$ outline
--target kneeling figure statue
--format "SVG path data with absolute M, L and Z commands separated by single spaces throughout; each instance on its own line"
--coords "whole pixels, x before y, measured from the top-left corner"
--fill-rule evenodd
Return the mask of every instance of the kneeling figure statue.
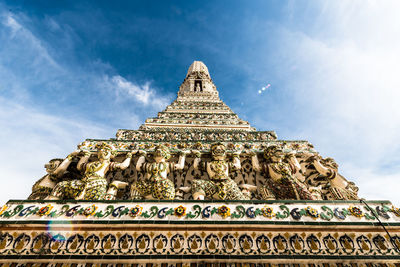
M 160 145 L 155 148 L 153 159 L 154 157 L 154 162 L 146 162 L 146 151 L 139 151 L 140 155 L 136 165 L 136 170 L 144 172 L 144 179 L 136 182 L 131 186 L 131 199 L 156 199 L 171 200 L 175 198 L 175 187 L 173 182 L 167 178 L 169 171 L 180 170 L 184 168 L 186 152 L 180 152 L 178 163 L 170 163 L 166 161 L 171 157 L 169 149 L 164 145 Z
M 111 156 L 116 153 L 112 146 L 104 142 L 96 144 L 97 152 L 97 158 L 99 159 L 92 162 L 88 162 L 90 155 L 90 151 L 84 151 L 84 156 L 79 161 L 77 165 L 77 169 L 83 172 L 83 178 L 75 180 L 61 182 L 56 185 L 51 194 L 47 199 L 65 199 L 88 200 L 103 200 L 106 194 L 107 188 L 107 180 L 104 178 L 108 171 L 118 169 L 125 170 L 129 165 L 132 157 L 132 153 L 128 153 L 126 159 L 121 163 L 115 162 L 111 162 Z M 77 151 L 72 155 L 76 155 L 81 151 Z
M 216 143 L 211 146 L 211 150 L 212 162 L 201 162 L 201 153 L 195 150 L 195 157 L 193 164 L 195 170 L 200 169 L 204 170 L 208 173 L 210 180 L 201 179 L 193 180 L 191 188 L 193 198 L 196 200 L 204 200 L 205 198 L 227 200 L 250 200 L 250 192 L 248 191 L 242 192 L 236 183 L 229 176 L 229 172 L 241 169 L 241 166 L 239 156 L 240 153 L 234 153 L 232 162 L 228 162 L 226 159 L 226 151 L 225 146 L 221 143 Z
M 293 176 L 294 174 L 300 170 L 300 166 L 294 154 L 288 154 L 287 161 L 284 157 L 283 151 L 277 145 L 271 145 L 265 149 L 264 153 L 265 163 L 259 164 L 257 156 L 254 152 L 252 158 L 252 163 L 253 169 L 257 172 L 261 172 L 265 174 L 265 185 L 260 188 L 262 198 L 267 200 L 274 199 L 303 199 L 312 200 L 320 198 L 310 192 L 306 185 Z

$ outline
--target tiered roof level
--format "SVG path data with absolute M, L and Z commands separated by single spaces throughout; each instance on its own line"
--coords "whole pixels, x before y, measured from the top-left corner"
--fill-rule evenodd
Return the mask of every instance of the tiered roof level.
M 158 113 L 158 117 L 147 119 L 140 129 L 147 130 L 155 128 L 159 130 L 166 129 L 186 129 L 227 130 L 254 131 L 255 129 L 248 122 L 241 119 L 220 99 L 217 89 L 210 76 L 208 69 L 204 63 L 200 61 L 194 61 L 189 68 L 186 77 L 180 87 L 178 94 L 177 99 L 167 106 L 163 112 Z

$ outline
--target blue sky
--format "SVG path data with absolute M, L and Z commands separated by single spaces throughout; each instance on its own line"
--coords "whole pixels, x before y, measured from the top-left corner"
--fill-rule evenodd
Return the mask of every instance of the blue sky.
M 275 130 L 281 139 L 308 139 L 324 157 L 334 157 L 339 164 L 341 173 L 360 187 L 360 196 L 370 199 L 388 199 L 400 204 L 400 197 L 397 191 L 400 177 L 400 145 L 398 141 L 400 130 L 399 90 L 400 86 L 400 19 L 397 13 L 400 7 L 399 1 L 278 1 L 20 1 L 4 1 L 0 5 L 0 144 L 2 148 L 0 156 L 1 201 L 26 198 L 33 183 L 45 174 L 43 166 L 50 158 L 64 157 L 75 149 L 77 144 L 87 138 L 113 138 L 118 128 L 137 129 L 146 118 L 154 116 L 173 100 L 190 64 L 195 60 L 201 60 L 207 65 L 223 100 L 236 112 L 259 130 Z M 259 93 L 260 89 L 269 84 L 269 88 Z

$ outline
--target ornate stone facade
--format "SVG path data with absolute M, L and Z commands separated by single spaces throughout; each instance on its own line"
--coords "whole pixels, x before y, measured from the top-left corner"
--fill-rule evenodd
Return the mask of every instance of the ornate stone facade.
M 258 131 L 247 122 L 241 119 L 222 101 L 206 67 L 202 62 L 196 61 L 189 67 L 187 75 L 179 89 L 177 99 L 155 118 L 150 118 L 137 130 L 118 130 L 115 139 L 103 140 L 86 139 L 65 159 L 51 160 L 46 166 L 47 175 L 36 182 L 27 201 L 11 201 L 0 209 L 0 263 L 6 266 L 10 262 L 35 266 L 48 262 L 58 266 L 76 266 L 83 263 L 101 266 L 141 266 L 146 263 L 160 264 L 166 262 L 173 266 L 196 266 L 205 263 L 234 266 L 241 264 L 273 266 L 277 264 L 300 266 L 310 263 L 322 266 L 340 266 L 344 263 L 354 266 L 376 266 L 370 264 L 385 263 L 395 265 L 400 259 L 400 211 L 387 201 L 365 202 L 359 199 L 356 185 L 339 174 L 337 165 L 332 158 L 322 158 L 309 142 L 278 140 L 274 131 Z

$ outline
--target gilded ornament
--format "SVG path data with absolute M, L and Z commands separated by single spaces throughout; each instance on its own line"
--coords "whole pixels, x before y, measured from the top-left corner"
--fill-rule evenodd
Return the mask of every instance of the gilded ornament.
M 231 215 L 230 210 L 230 208 L 224 205 L 219 207 L 218 208 L 217 214 L 221 216 L 222 218 L 226 218 L 230 216 Z
M 307 206 L 305 210 L 306 210 L 308 216 L 309 216 L 315 219 L 319 217 L 319 214 L 317 209 L 310 207 L 312 206 Z
M 143 209 L 144 208 L 139 205 L 137 205 L 133 207 L 129 210 L 129 216 L 133 217 L 133 218 L 141 215 Z
M 364 216 L 364 214 L 360 208 L 352 206 L 351 205 L 348 209 L 351 214 L 356 217 L 360 218 Z
M 261 209 L 262 213 L 262 214 L 264 217 L 271 218 L 275 216 L 275 213 L 273 212 L 273 208 L 268 206 L 265 206 Z
M 96 211 L 99 208 L 95 205 L 93 204 L 84 209 L 83 214 L 87 217 L 94 215 Z
M 186 214 L 186 207 L 184 207 L 181 205 L 177 207 L 174 210 L 174 215 L 180 218 L 185 216 Z
M 50 213 L 53 208 L 54 207 L 50 204 L 47 205 L 43 207 L 38 210 L 37 215 L 42 216 L 46 216 Z

